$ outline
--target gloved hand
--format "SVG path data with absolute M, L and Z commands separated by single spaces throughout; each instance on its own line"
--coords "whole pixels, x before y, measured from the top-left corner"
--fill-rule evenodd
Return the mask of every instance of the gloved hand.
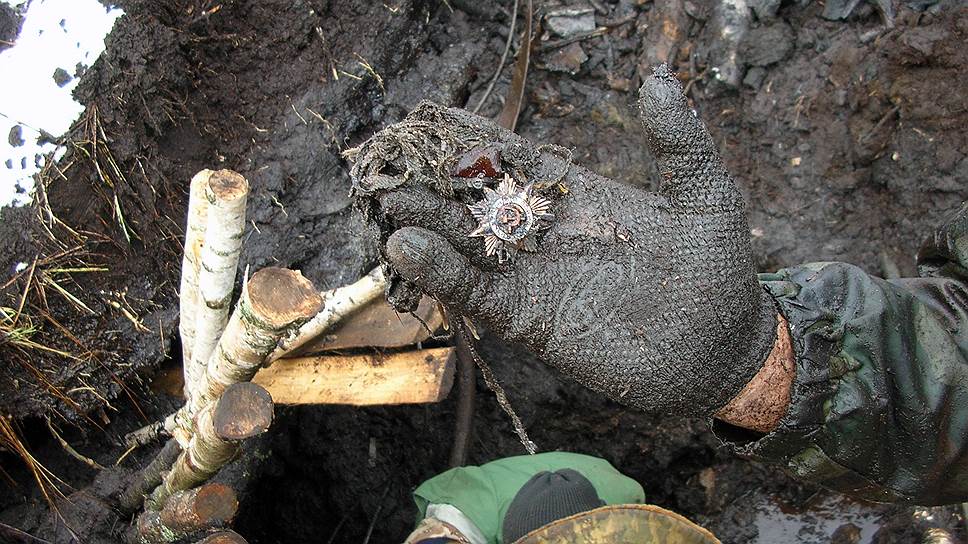
M 483 133 L 515 155 L 535 156 L 534 172 L 567 171 L 561 181 L 567 192 L 551 204 L 555 218 L 549 230 L 539 234 L 536 253 L 518 252 L 510 262 L 499 264 L 494 256 L 485 257 L 481 238 L 467 237 L 477 227 L 466 206 L 426 186 L 412 183 L 373 191 L 383 212 L 400 228 L 386 240 L 385 255 L 398 273 L 455 312 L 485 324 L 491 332 L 532 349 L 540 358 L 586 386 L 629 406 L 659 414 L 709 415 L 730 401 L 756 373 L 774 345 L 777 315 L 771 297 L 759 287 L 755 276 L 743 199 L 726 170 L 705 127 L 689 107 L 676 78 L 663 65 L 640 88 L 641 113 L 649 144 L 663 178 L 659 193 L 651 193 L 599 176 L 515 135 L 467 112 L 442 108 L 435 114 L 458 133 Z

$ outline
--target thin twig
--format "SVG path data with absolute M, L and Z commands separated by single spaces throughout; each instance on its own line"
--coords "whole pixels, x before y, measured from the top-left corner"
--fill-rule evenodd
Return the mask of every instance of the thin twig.
M 476 107 L 472 109 L 472 113 L 478 113 L 491 93 L 502 72 L 513 41 L 517 15 L 519 6 L 519 0 L 514 0 L 514 2 L 509 29 L 504 51 L 498 64 L 497 69 L 484 93 L 481 98 Z
M 129 433 L 124 436 L 124 445 L 130 448 L 134 448 L 150 444 L 158 440 L 163 436 L 168 434 L 165 428 L 162 420 L 150 424 Z
M 141 508 L 146 494 L 152 491 L 162 480 L 164 473 L 169 470 L 181 451 L 179 444 L 175 439 L 170 439 L 161 449 L 147 466 L 140 471 L 134 478 L 131 485 L 123 492 L 119 500 L 122 510 L 126 512 L 133 512 Z
M 457 347 L 457 356 L 459 383 L 458 399 L 455 420 L 455 428 L 450 458 L 450 468 L 456 468 L 466 464 L 467 453 L 471 435 L 475 404 L 476 386 L 475 362 L 466 338 L 460 334 L 456 334 L 455 339 Z
M 456 334 L 464 337 L 468 350 L 481 371 L 486 384 L 494 393 L 501 408 L 511 419 L 513 427 L 521 442 L 529 454 L 535 454 L 537 450 L 536 444 L 529 438 L 526 430 L 507 398 L 505 391 L 495 378 L 490 368 L 477 351 L 462 318 L 452 321 Z
M 52 424 L 49 417 L 46 420 L 48 428 L 52 434 L 66 452 L 76 459 L 94 469 L 99 470 L 105 468 L 92 459 L 83 455 L 78 452 L 68 443 L 61 436 L 55 429 Z
M 345 514 L 340 520 L 334 529 L 329 539 L 327 540 L 327 544 L 333 544 L 337 535 L 349 516 Z
M 10 328 L 16 327 L 18 321 L 20 317 L 28 295 L 33 279 L 38 258 L 39 257 L 35 256 L 30 267 L 25 287 L 18 305 L 18 307 Z
M 0 522 L 0 541 L 13 543 L 14 544 L 51 544 L 50 542 L 33 536 L 21 530 L 6 524 Z
M 860 138 L 859 142 L 864 143 L 872 137 L 889 119 L 899 112 L 901 106 L 894 106 L 885 113 L 879 120 L 865 135 Z
M 388 494 L 390 489 L 388 484 L 383 494 L 381 497 L 380 502 L 374 514 L 364 539 L 363 544 L 368 544 L 383 506 L 385 499 Z

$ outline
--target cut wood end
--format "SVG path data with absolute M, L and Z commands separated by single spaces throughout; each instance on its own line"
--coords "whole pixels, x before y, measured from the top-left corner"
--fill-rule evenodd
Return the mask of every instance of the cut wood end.
M 249 185 L 246 179 L 240 174 L 231 170 L 224 169 L 213 172 L 208 179 L 208 183 L 209 189 L 216 199 L 223 201 L 232 201 L 247 196 L 249 189 Z
M 272 423 L 273 415 L 273 402 L 271 396 L 262 386 L 249 382 L 242 382 L 231 385 L 223 392 L 216 405 L 213 420 L 216 434 L 224 440 L 236 441 L 258 435 L 266 431 Z
M 203 169 L 196 174 L 191 180 L 190 185 L 192 192 L 200 196 L 204 194 L 205 187 L 208 187 L 209 179 L 215 171 L 208 169 Z
M 199 544 L 247 544 L 247 541 L 240 535 L 232 531 L 222 531 L 208 536 L 202 540 L 197 543 Z
M 274 267 L 270 267 L 259 270 L 249 278 L 246 288 L 250 306 L 257 317 L 274 329 L 281 329 L 297 321 L 311 318 L 320 311 L 323 303 L 321 296 L 310 281 L 297 271 Z
M 194 500 L 193 509 L 195 516 L 205 525 L 210 526 L 230 522 L 234 517 L 237 511 L 239 503 L 235 491 L 229 486 L 219 483 L 208 483 L 198 489 Z

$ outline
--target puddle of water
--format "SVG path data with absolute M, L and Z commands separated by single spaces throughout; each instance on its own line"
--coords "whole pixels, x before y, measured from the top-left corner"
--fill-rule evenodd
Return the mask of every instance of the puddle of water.
M 5 75 L 0 85 L 0 207 L 9 204 L 21 205 L 30 202 L 33 186 L 32 176 L 43 167 L 45 154 L 55 151 L 55 159 L 65 152 L 49 143 L 39 145 L 36 141 L 42 130 L 54 136 L 63 135 L 84 109 L 71 95 L 78 82 L 78 66 L 89 67 L 104 50 L 104 38 L 123 13 L 120 9 L 107 9 L 96 0 L 31 0 L 28 5 L 21 32 L 14 46 L 0 53 L 0 73 Z M 70 79 L 61 87 L 54 81 L 54 73 L 61 68 Z M 10 130 L 19 125 L 21 145 L 11 145 L 19 140 Z M 0 0 L 13 6 L 23 6 L 24 1 Z
M 794 510 L 768 497 L 762 497 L 755 502 L 755 523 L 759 532 L 756 544 L 793 543 L 828 543 L 837 529 L 847 524 L 853 524 L 859 531 L 859 543 L 869 543 L 879 528 L 882 513 L 870 507 L 839 496 L 829 496 L 805 510 Z

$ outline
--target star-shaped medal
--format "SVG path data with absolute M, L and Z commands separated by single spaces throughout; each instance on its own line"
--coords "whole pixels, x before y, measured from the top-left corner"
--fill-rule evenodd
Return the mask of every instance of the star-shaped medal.
M 506 262 L 518 251 L 533 252 L 537 250 L 536 232 L 549 227 L 555 216 L 550 212 L 551 202 L 543 197 L 533 194 L 533 183 L 520 188 L 513 178 L 506 174 L 495 190 L 484 186 L 484 200 L 469 206 L 471 214 L 480 222 L 478 227 L 468 236 L 484 238 L 486 256 L 497 255 L 499 264 Z

